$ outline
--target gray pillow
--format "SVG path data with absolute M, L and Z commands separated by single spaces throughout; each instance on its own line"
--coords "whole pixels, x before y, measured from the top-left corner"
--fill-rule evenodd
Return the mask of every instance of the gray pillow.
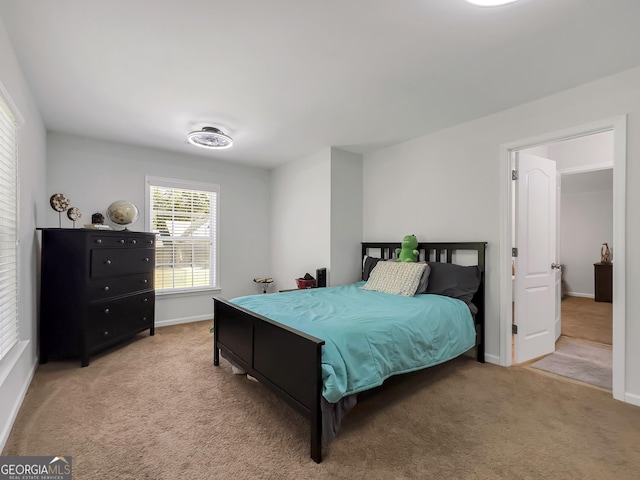
M 427 293 L 427 291 L 431 270 L 431 266 L 427 262 L 421 261 L 420 264 L 425 263 L 426 265 L 421 277 L 418 287 L 415 293 L 418 294 L 422 294 Z
M 384 261 L 384 259 L 380 258 L 366 256 L 363 263 L 362 280 L 367 281 L 369 278 L 371 272 L 376 265 L 380 261 Z
M 434 262 L 427 263 L 431 268 L 426 293 L 442 295 L 462 300 L 469 305 L 480 284 L 482 272 L 482 267 L 478 266 L 462 266 L 448 263 Z

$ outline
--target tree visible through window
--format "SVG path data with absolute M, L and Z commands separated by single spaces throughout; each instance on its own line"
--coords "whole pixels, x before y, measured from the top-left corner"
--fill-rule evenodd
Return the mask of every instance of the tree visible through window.
M 147 177 L 147 186 L 150 209 L 149 228 L 157 234 L 155 284 L 156 290 L 172 290 L 214 288 L 218 286 L 217 269 L 217 218 L 219 186 L 151 177 Z

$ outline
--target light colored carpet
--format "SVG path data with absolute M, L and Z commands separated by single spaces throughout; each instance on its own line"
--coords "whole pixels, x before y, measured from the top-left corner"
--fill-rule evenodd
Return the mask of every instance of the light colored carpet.
M 559 348 L 553 353 L 532 364 L 531 367 L 608 389 L 612 389 L 612 350 L 587 344 L 571 343 Z
M 262 385 L 232 373 L 228 363 L 213 367 L 210 321 L 159 328 L 153 338 L 143 333 L 127 344 L 92 358 L 90 367 L 79 369 L 79 361 L 53 362 L 39 366 L 2 455 L 72 455 L 75 480 L 148 479 L 352 479 L 519 480 L 598 479 L 637 480 L 640 469 L 640 408 L 614 400 L 610 393 L 527 368 L 480 364 L 465 356 L 438 367 L 392 379 L 363 397 L 355 409 L 346 416 L 343 427 L 318 465 L 309 458 L 309 426 L 303 418 Z

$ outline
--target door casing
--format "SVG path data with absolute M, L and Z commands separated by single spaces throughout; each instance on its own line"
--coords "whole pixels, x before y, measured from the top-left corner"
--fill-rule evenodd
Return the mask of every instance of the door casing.
M 512 298 L 513 293 L 511 278 L 511 234 L 513 226 L 512 214 L 513 196 L 511 182 L 511 157 L 513 152 L 524 149 L 607 131 L 614 131 L 613 191 L 613 248 L 616 253 L 616 267 L 613 272 L 613 398 L 634 404 L 625 394 L 626 360 L 625 336 L 626 324 L 625 293 L 626 289 L 625 279 L 626 187 L 626 143 L 627 121 L 626 115 L 620 116 L 516 141 L 500 145 L 501 203 L 500 254 L 500 299 L 500 365 L 508 366 L 512 364 Z

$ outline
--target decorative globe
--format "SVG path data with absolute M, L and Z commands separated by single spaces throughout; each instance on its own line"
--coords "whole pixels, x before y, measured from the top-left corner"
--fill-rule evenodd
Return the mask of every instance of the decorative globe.
M 136 206 L 131 202 L 123 200 L 119 200 L 112 203 L 107 209 L 107 215 L 110 221 L 117 225 L 120 225 L 125 227 L 135 223 L 138 218 L 139 212 Z

